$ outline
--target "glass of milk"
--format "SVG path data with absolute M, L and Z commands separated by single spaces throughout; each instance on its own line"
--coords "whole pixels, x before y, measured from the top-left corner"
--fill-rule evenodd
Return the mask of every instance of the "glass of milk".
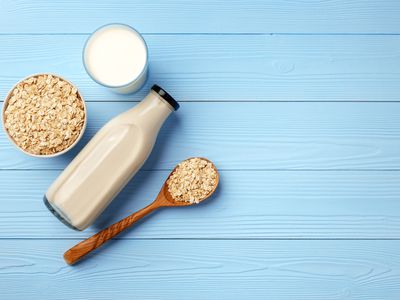
M 120 24 L 115 23 L 103 26 L 96 30 L 87 40 L 83 52 L 83 61 L 85 69 L 91 78 L 96 82 L 116 92 L 126 94 L 135 92 L 141 88 L 147 79 L 148 63 L 148 51 L 146 43 L 140 33 L 128 25 Z

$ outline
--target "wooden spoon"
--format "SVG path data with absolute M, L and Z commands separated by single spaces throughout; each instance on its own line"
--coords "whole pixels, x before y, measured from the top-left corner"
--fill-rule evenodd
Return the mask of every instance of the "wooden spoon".
M 169 192 L 167 182 L 169 178 L 178 166 L 176 166 L 170 174 L 161 189 L 156 199 L 149 205 L 125 218 L 113 224 L 107 228 L 79 243 L 64 253 L 64 260 L 71 265 L 75 263 L 83 257 L 123 231 L 134 224 L 134 223 L 150 213 L 161 207 L 168 207 L 187 206 L 197 204 L 181 201 L 176 201 Z M 212 191 L 201 200 L 201 202 L 210 197 L 215 191 L 219 182 L 219 176 L 218 171 L 213 163 L 207 159 L 201 158 L 210 162 L 217 174 L 216 183 Z

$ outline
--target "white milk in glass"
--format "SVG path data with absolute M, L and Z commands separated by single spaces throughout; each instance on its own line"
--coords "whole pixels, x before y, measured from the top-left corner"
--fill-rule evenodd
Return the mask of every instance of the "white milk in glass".
M 84 65 L 89 75 L 98 83 L 120 93 L 132 93 L 140 89 L 146 80 L 147 76 L 148 54 L 146 43 L 140 34 L 135 30 L 127 25 L 119 24 L 111 24 L 102 27 L 95 31 L 89 38 L 86 43 L 83 54 Z

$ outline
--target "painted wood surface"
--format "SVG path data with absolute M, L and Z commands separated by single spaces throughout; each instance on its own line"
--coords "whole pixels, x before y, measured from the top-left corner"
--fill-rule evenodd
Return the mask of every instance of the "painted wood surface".
M 222 102 L 277 101 L 337 101 L 400 101 L 398 86 L 400 79 L 400 35 L 368 35 L 364 36 L 342 35 L 297 35 L 293 36 L 265 35 L 144 35 L 150 50 L 150 77 L 144 89 L 137 94 L 124 96 L 113 93 L 93 82 L 84 71 L 81 55 L 83 44 L 89 35 L 0 35 L 0 94 L 2 100 L 17 81 L 33 73 L 54 72 L 66 77 L 76 84 L 87 101 L 129 101 L 142 99 L 149 87 L 155 82 L 163 86 L 180 101 L 218 101 Z
M 161 131 L 158 142 L 144 169 L 149 170 L 170 170 L 183 159 L 194 156 L 203 156 L 212 159 L 220 169 L 227 170 L 237 169 L 246 170 L 286 170 L 290 169 L 313 170 L 317 169 L 324 170 L 400 170 L 400 103 L 254 103 L 183 103 L 181 109 L 171 117 Z M 63 169 L 77 152 L 104 123 L 117 114 L 132 107 L 135 103 L 116 102 L 88 103 L 89 119 L 87 133 L 77 149 L 66 155 L 52 159 L 31 158 L 25 155 L 13 146 L 2 131 L 0 135 L 0 148 L 2 152 L 0 163 L 0 169 Z
M 1 0 L 0 5 L 2 16 L 0 20 L 0 33 L 89 33 L 101 25 L 114 22 L 130 23 L 144 33 L 253 33 L 334 33 L 359 34 L 372 33 L 376 34 L 385 33 L 399 33 L 400 23 L 399 17 L 400 11 L 400 3 L 396 0 L 375 1 L 371 0 L 355 0 L 351 1 L 343 0 L 311 0 L 307 1 L 295 0 L 232 0 L 228 2 L 224 1 L 206 0 L 195 1 L 173 0 L 168 2 L 160 0 L 141 0 L 137 1 L 123 0 L 110 1 L 98 0 L 60 0 L 56 1 L 38 0 L 34 1 L 18 0 Z
M 362 171 L 353 172 L 345 171 L 326 172 L 286 171 L 222 171 L 220 187 L 215 197 L 198 206 L 182 208 L 166 208 L 153 214 L 119 237 L 126 239 L 170 239 L 295 239 L 400 239 L 400 172 Z M 141 171 L 115 200 L 94 225 L 83 232 L 78 232 L 68 229 L 49 212 L 42 202 L 42 196 L 60 171 L 0 171 L 1 204 L 0 209 L 0 238 L 33 238 L 37 239 L 80 238 L 87 237 L 150 203 L 156 196 L 169 172 L 165 171 Z
M 326 0 L 178 1 L 138 0 L 94 1 L 0 0 L 0 103 L 14 83 L 32 73 L 55 72 L 71 80 L 79 87 L 88 103 L 89 123 L 84 139 L 74 151 L 61 157 L 45 160 L 27 157 L 16 150 L 0 131 L 0 299 L 179 299 L 398 300 L 400 293 L 400 91 L 400 2 L 396 0 Z M 84 232 L 71 231 L 52 216 L 42 203 L 42 197 L 48 186 L 95 132 L 110 118 L 136 104 L 153 83 L 158 83 L 181 101 L 182 109 L 168 120 L 148 162 L 92 227 Z M 153 201 L 170 169 L 183 158 L 197 155 L 210 157 L 221 170 L 221 186 L 216 197 L 197 207 L 163 210 L 151 216 L 75 267 L 67 266 L 62 259 L 63 252 L 85 237 Z M 144 89 L 135 95 L 123 96 L 112 93 L 97 85 L 85 74 L 81 61 L 82 46 L 90 33 L 99 26 L 111 22 L 128 23 L 143 33 L 150 50 L 150 77 Z
M 347 299 L 360 300 L 397 299 L 400 292 L 400 256 L 399 251 L 400 241 L 228 241 L 215 240 L 201 241 L 197 240 L 125 241 L 118 240 L 111 243 L 87 260 L 73 267 L 65 265 L 60 254 L 78 240 L 8 240 L 2 247 L 2 254 L 0 258 L 0 285 L 3 299 L 128 299 L 200 299 L 296 299 L 300 300 L 319 299 L 340 300 Z

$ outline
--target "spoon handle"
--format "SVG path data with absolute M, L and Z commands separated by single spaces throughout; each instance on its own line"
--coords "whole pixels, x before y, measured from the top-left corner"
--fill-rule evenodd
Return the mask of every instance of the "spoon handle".
M 105 243 L 112 238 L 120 233 L 151 212 L 160 207 L 160 206 L 156 201 L 140 210 L 117 222 L 111 225 L 105 229 L 90 237 L 74 246 L 64 253 L 64 259 L 68 264 L 72 265 L 80 259 L 92 251 L 96 249 Z

